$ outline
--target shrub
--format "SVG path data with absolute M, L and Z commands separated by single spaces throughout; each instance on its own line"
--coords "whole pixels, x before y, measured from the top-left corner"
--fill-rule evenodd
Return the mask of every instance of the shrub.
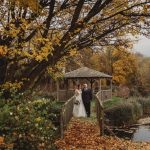
M 36 99 L 38 100 L 20 102 L 17 100 L 12 100 L 6 104 L 2 103 L 0 105 L 1 105 L 0 112 L 0 131 L 3 135 L 4 136 L 7 143 L 14 143 L 14 149 L 39 149 L 37 148 L 42 147 L 45 149 L 52 149 L 54 139 L 58 136 L 59 128 L 59 122 L 61 105 L 51 101 L 47 99 Z
M 132 103 L 134 106 L 134 112 L 136 119 L 138 119 L 143 116 L 143 107 L 140 102 L 139 102 L 137 97 L 131 97 L 128 99 L 127 100 L 128 103 Z
M 122 99 L 123 98 L 113 96 L 111 100 L 107 101 L 104 101 L 103 104 L 105 109 L 115 106 L 125 101 Z
M 145 115 L 149 115 L 150 113 L 150 98 L 138 98 L 138 102 L 142 105 L 143 111 L 144 116 Z
M 126 100 L 122 100 L 121 103 L 117 103 L 116 106 L 112 105 L 111 104 L 108 108 L 107 106 L 105 111 L 106 113 L 106 117 L 113 123 L 111 124 L 117 125 L 130 124 L 135 122 L 140 118 L 144 116 L 142 115 L 150 114 L 150 100 L 149 98 L 137 97 L 131 97 Z
M 119 126 L 123 125 L 127 125 L 131 124 L 135 122 L 137 117 L 135 111 L 136 110 L 135 105 L 134 105 L 131 103 L 124 103 L 120 104 L 111 108 L 110 108 L 106 110 L 105 111 L 106 117 L 110 120 L 113 125 Z
M 142 105 L 138 102 L 134 102 L 132 103 L 134 107 L 133 108 L 134 113 L 134 117 L 136 120 L 142 117 L 143 115 L 143 110 Z

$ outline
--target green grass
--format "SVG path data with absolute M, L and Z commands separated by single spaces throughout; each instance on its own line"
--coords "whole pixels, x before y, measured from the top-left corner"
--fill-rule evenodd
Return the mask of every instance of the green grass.
M 103 103 L 105 109 L 112 107 L 121 103 L 122 103 L 123 99 L 122 98 L 113 96 L 112 99 L 112 100 L 107 101 Z M 96 122 L 97 121 L 96 114 L 95 99 L 93 99 L 91 103 L 91 114 L 90 118 L 82 118 L 83 120 L 87 120 L 92 122 Z
M 80 119 L 85 121 L 96 122 L 97 121 L 96 114 L 95 99 L 93 99 L 91 103 L 91 116 L 88 118 L 83 118 L 81 117 Z M 106 109 L 112 107 L 121 103 L 122 103 L 123 99 L 119 97 L 112 97 L 112 100 L 107 101 L 102 104 L 104 104 L 104 108 Z
M 104 102 L 103 103 L 105 109 L 115 106 L 121 103 L 122 103 L 123 99 L 122 98 L 113 96 L 111 100 Z
M 96 115 L 95 101 L 94 98 L 91 102 L 91 113 L 90 117 L 87 117 L 83 118 L 85 117 L 80 117 L 80 120 L 84 121 L 93 122 L 93 123 L 97 122 Z

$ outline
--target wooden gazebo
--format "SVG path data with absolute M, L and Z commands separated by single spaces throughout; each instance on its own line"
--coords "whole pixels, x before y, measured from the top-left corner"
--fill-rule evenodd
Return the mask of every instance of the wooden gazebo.
M 76 84 L 83 82 L 85 83 L 84 79 L 85 80 L 89 82 L 90 82 L 91 88 L 92 90 L 93 88 L 93 83 L 97 80 L 99 84 L 97 85 L 99 86 L 97 92 L 95 93 L 96 111 L 97 120 L 99 125 L 100 131 L 100 135 L 103 135 L 104 133 L 104 112 L 103 103 L 101 103 L 105 100 L 108 100 L 112 98 L 112 76 L 106 74 L 92 69 L 85 67 L 83 67 L 76 70 L 69 72 L 65 73 L 64 76 L 65 90 L 60 90 L 59 87 L 59 80 L 57 83 L 57 100 L 59 100 L 66 101 L 62 109 L 61 118 L 61 134 L 63 138 L 64 132 L 65 128 L 66 130 L 67 125 L 72 117 L 73 116 L 72 111 L 73 113 L 74 102 L 75 96 L 73 96 L 74 94 L 74 90 L 68 88 L 68 81 L 71 80 L 75 81 Z M 104 79 L 110 80 L 110 84 L 109 89 L 107 89 L 103 90 L 101 84 L 101 80 Z
M 65 96 L 66 100 L 72 96 L 73 90 L 74 89 L 69 89 L 68 85 L 68 81 L 70 80 L 74 81 L 75 84 L 77 84 L 85 82 L 89 82 L 91 88 L 94 92 L 93 85 L 96 80 L 98 83 L 97 91 L 102 91 L 102 92 L 101 96 L 102 100 L 107 99 L 111 99 L 112 93 L 112 76 L 109 75 L 95 70 L 91 69 L 87 67 L 81 67 L 81 68 L 68 72 L 64 74 L 64 78 L 65 88 L 62 90 L 60 90 L 59 86 L 59 82 L 58 80 L 57 87 L 57 99 L 64 100 L 63 96 L 64 98 Z M 111 81 L 110 82 L 109 89 L 102 90 L 101 80 L 104 79 Z

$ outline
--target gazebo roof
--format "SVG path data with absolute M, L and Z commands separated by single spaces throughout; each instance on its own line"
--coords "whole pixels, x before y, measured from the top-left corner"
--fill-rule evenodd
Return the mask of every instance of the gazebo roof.
M 64 78 L 112 78 L 112 76 L 106 74 L 92 69 L 85 67 L 81 67 L 81 68 L 74 70 L 70 72 L 65 73 Z

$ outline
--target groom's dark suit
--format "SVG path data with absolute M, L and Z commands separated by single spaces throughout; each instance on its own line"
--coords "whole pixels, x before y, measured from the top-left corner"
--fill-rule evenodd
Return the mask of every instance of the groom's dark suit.
M 82 96 L 83 104 L 84 104 L 87 115 L 87 117 L 90 117 L 90 109 L 92 97 L 92 90 L 90 89 L 83 89 L 82 92 Z

